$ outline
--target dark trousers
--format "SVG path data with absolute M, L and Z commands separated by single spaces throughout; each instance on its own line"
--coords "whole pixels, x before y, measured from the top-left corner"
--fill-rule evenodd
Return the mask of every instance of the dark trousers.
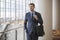
M 32 32 L 31 34 L 27 33 L 27 40 L 38 40 L 38 38 L 37 34 Z

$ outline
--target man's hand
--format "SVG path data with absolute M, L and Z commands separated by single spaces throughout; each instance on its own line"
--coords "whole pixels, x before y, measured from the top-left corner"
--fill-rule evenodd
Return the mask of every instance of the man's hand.
M 28 30 L 26 28 L 26 33 L 28 33 Z
M 38 20 L 38 16 L 36 15 L 34 15 L 34 17 L 37 21 Z

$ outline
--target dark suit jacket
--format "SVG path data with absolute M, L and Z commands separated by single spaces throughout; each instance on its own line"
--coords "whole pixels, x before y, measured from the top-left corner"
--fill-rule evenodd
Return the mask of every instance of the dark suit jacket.
M 43 21 L 40 13 L 36 12 L 35 11 L 35 15 L 39 16 L 38 17 L 38 20 L 34 19 L 36 18 L 31 18 L 30 12 L 28 12 L 27 14 L 26 12 L 24 23 L 24 28 L 25 28 L 27 33 L 31 34 L 31 33 L 33 30 L 33 26 L 39 25 L 37 24 L 40 23 L 40 25 L 43 24 Z M 27 25 L 27 23 L 28 23 L 28 24 Z M 28 26 L 28 27 L 27 28 L 27 26 Z

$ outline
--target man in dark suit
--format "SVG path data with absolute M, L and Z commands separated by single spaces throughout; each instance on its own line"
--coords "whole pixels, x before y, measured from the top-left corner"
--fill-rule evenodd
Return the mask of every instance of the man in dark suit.
M 35 4 L 34 3 L 30 3 L 29 5 L 30 9 L 30 12 L 26 13 L 24 23 L 24 29 L 26 29 L 27 36 L 27 40 L 38 40 L 38 35 L 37 35 L 35 30 L 35 26 L 38 25 L 39 22 L 41 26 L 43 24 L 43 20 L 42 19 L 41 14 L 35 11 L 34 12 Z

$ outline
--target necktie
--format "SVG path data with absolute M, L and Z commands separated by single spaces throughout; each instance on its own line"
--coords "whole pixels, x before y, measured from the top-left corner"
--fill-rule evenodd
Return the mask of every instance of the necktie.
M 32 20 L 33 18 L 33 12 L 32 14 Z

